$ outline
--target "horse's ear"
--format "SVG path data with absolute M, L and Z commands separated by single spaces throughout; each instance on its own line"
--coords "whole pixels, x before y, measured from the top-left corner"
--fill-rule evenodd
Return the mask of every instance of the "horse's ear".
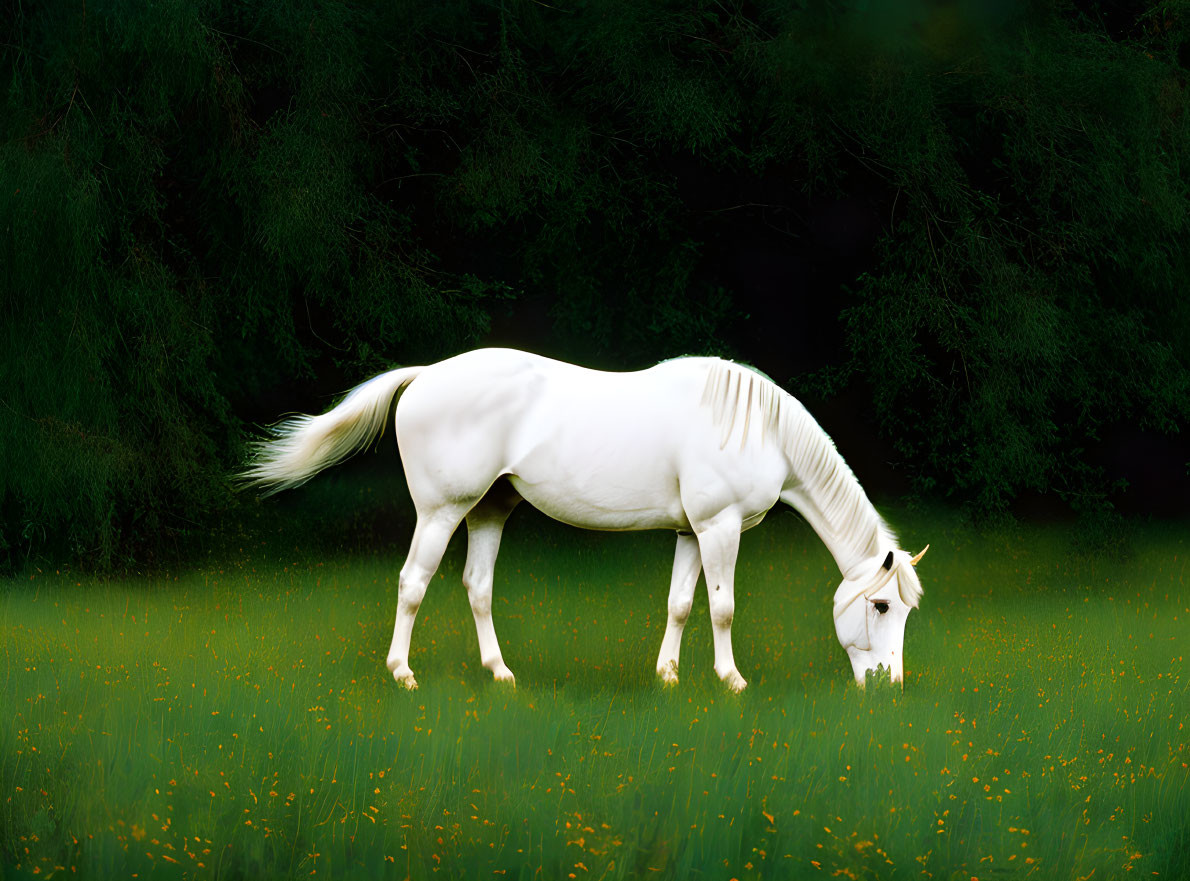
M 887 571 L 891 571 L 894 559 L 893 551 L 889 551 L 881 567 Z

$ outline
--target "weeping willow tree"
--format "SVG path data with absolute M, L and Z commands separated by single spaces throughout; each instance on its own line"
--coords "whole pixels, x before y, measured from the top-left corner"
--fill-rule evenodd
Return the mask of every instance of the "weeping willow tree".
M 861 387 L 920 492 L 949 494 L 978 511 L 1003 511 L 1022 490 L 1058 493 L 1076 508 L 1105 510 L 1111 478 L 1086 452 L 1103 430 L 1124 423 L 1173 434 L 1187 423 L 1190 320 L 1182 291 L 1187 275 L 1187 4 L 1027 4 L 996 0 L 822 0 L 810 3 L 468 2 L 355 4 L 328 0 L 10 4 L 3 14 L 0 126 L 0 290 L 4 349 L 0 387 L 0 552 L 10 566 L 44 553 L 110 566 L 157 552 L 231 505 L 225 475 L 238 459 L 245 422 L 326 404 L 301 388 L 330 392 L 391 364 L 431 360 L 482 342 L 513 313 L 552 351 L 623 366 L 688 351 L 752 354 L 753 314 L 828 314 L 841 345 L 796 384 L 826 395 Z M 771 235 L 801 261 L 824 261 L 817 209 L 859 191 L 877 223 L 824 286 L 757 294 L 735 288 L 723 256 L 736 244 Z

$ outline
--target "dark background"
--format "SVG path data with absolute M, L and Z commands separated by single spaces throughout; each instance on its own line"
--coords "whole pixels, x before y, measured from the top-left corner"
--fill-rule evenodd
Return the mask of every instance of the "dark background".
M 7 3 L 0 14 L 0 310 L 0 564 L 10 570 L 43 562 L 134 568 L 166 560 L 217 533 L 251 535 L 264 508 L 229 488 L 254 427 L 293 411 L 320 411 L 360 380 L 396 364 L 425 363 L 480 345 L 514 345 L 608 369 L 634 369 L 677 354 L 713 352 L 753 363 L 808 404 L 874 497 L 943 502 L 968 518 L 1078 516 L 1090 541 L 1111 541 L 1124 515 L 1175 516 L 1187 513 L 1190 310 L 1185 296 L 1190 209 L 1189 6 L 1188 2 L 1016 2 L 1012 0 L 822 0 L 818 2 L 301 2 L 89 2 Z M 393 456 L 363 458 L 269 508 L 295 521 L 347 524 L 322 535 L 367 537 L 391 511 L 400 471 Z

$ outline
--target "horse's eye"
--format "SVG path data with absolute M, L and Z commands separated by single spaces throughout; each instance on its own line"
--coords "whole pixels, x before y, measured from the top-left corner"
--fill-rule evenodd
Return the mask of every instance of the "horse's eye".
M 888 610 L 888 603 L 884 602 L 875 602 L 874 604 L 875 608 L 879 614 L 885 614 Z

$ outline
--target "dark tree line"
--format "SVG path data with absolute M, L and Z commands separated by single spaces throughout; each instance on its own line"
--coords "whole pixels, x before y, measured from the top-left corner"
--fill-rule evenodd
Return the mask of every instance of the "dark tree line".
M 680 353 L 720 353 L 752 361 L 804 397 L 864 401 L 899 470 L 918 493 L 952 499 L 981 514 L 1005 512 L 1024 494 L 1049 495 L 1090 516 L 1111 511 L 1122 472 L 1103 451 L 1111 437 L 1139 437 L 1165 451 L 1172 487 L 1186 485 L 1185 442 L 1179 439 L 1190 409 L 1190 306 L 1185 295 L 1190 227 L 1189 3 L 1024 3 L 1013 0 L 808 0 L 804 2 L 347 2 L 340 0 L 118 2 L 8 4 L 0 15 L 0 307 L 3 317 L 0 393 L 0 556 L 11 566 L 44 553 L 106 566 L 154 551 L 167 536 L 203 527 L 235 505 L 225 478 L 238 463 L 247 426 L 297 406 L 321 409 L 326 396 L 393 364 L 430 361 L 484 342 L 510 342 L 604 366 L 633 367 Z

